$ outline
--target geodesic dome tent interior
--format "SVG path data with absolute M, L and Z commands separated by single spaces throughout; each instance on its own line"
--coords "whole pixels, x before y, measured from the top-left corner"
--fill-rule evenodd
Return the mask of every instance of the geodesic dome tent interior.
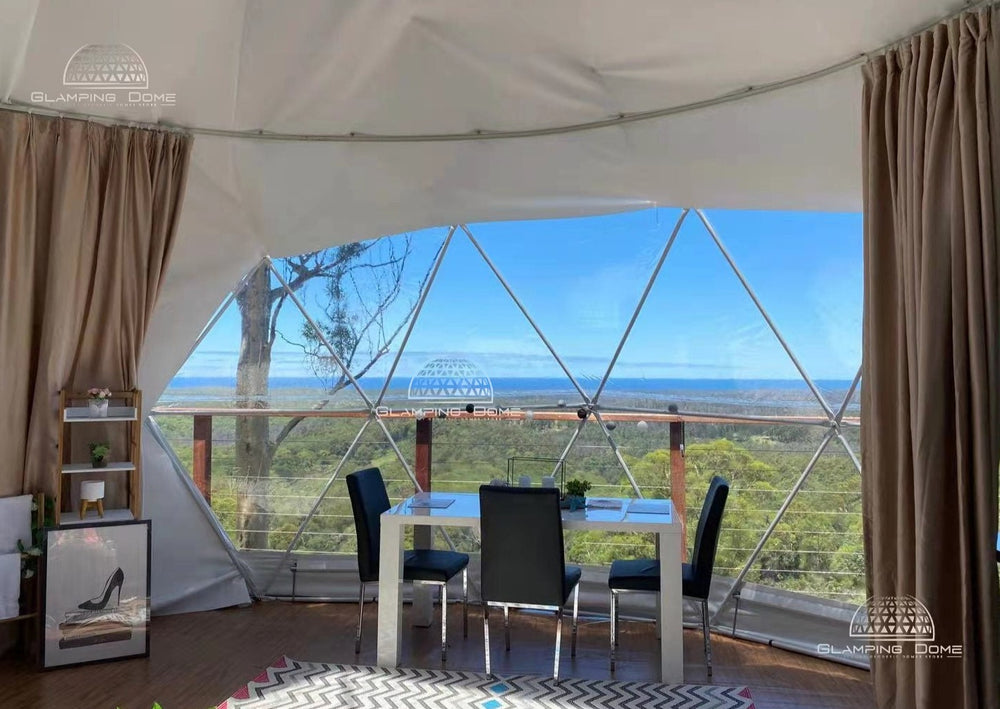
M 261 271 L 277 290 L 299 254 L 406 232 L 412 235 L 412 256 L 394 321 L 426 340 L 458 305 L 455 297 L 434 303 L 433 265 L 476 264 L 481 276 L 466 286 L 466 303 L 482 298 L 510 306 L 501 325 L 521 328 L 513 346 L 530 341 L 540 377 L 563 376 L 560 386 L 537 395 L 498 386 L 497 362 L 475 362 L 484 349 L 440 346 L 437 356 L 491 378 L 493 405 L 533 411 L 530 421 L 454 421 L 455 426 L 551 427 L 542 459 L 586 449 L 607 473 L 608 490 L 640 487 L 632 468 L 654 474 L 661 444 L 643 444 L 641 435 L 671 422 L 623 418 L 609 431 L 589 406 L 603 381 L 614 406 L 670 415 L 672 403 L 688 414 L 787 417 L 780 431 L 803 431 L 793 465 L 765 461 L 781 432 L 756 430 L 748 419 L 736 444 L 731 421 L 692 423 L 686 453 L 708 473 L 712 464 L 753 470 L 771 497 L 745 506 L 749 527 L 732 531 L 733 554 L 766 553 L 768 538 L 825 559 L 822 579 L 857 578 L 858 487 L 830 488 L 858 460 L 848 420 L 856 417 L 858 312 L 838 312 L 836 296 L 815 299 L 817 318 L 832 323 L 826 341 L 851 364 L 830 361 L 831 377 L 818 376 L 777 312 L 798 296 L 779 289 L 785 274 L 753 261 L 753 243 L 723 224 L 731 210 L 859 211 L 861 204 L 860 59 L 959 11 L 965 3 L 935 1 L 845 2 L 811 6 L 789 0 L 761 6 L 711 2 L 684 5 L 646 2 L 624 9 L 607 3 L 521 3 L 501 9 L 446 0 L 422 3 L 300 3 L 293 10 L 265 2 L 75 3 L 22 0 L 8 6 L 0 33 L 0 91 L 9 108 L 174 126 L 197 135 L 176 244 L 142 354 L 139 386 L 161 410 L 179 402 L 160 398 L 191 356 L 224 331 L 247 274 Z M 237 548 L 187 476 L 182 453 L 161 428 L 171 413 L 159 413 L 145 431 L 145 507 L 155 523 L 153 601 L 161 613 L 245 603 L 251 592 L 284 594 L 286 554 L 311 551 L 305 518 L 321 498 L 312 481 L 290 482 L 292 529 L 271 535 L 275 548 L 258 553 Z M 616 356 L 638 380 L 671 378 L 662 353 L 646 350 L 642 327 L 658 328 L 675 316 L 680 340 L 701 299 L 695 290 L 679 303 L 668 299 L 671 268 L 696 274 L 708 258 L 728 279 L 731 309 L 700 313 L 717 328 L 701 334 L 728 346 L 676 354 L 680 372 L 699 362 L 732 379 L 795 379 L 793 402 L 764 395 L 707 402 L 678 389 L 650 396 L 614 383 Z M 519 255 L 503 244 L 517 229 L 497 230 L 494 223 L 618 214 L 633 211 L 637 220 L 620 231 L 579 236 L 585 228 L 574 222 L 548 242 L 555 252 L 618 250 L 635 258 L 595 290 L 597 258 L 579 264 L 581 279 L 542 290 L 504 279 L 523 260 L 545 249 L 527 226 Z M 775 553 L 769 568 L 739 562 L 720 577 L 719 605 L 740 575 L 760 593 L 758 615 L 766 605 L 840 622 L 846 632 L 854 590 L 825 594 L 792 578 L 796 562 Z M 789 229 L 771 247 L 789 254 L 798 241 L 826 240 L 810 274 L 825 286 L 860 284 L 843 260 L 859 264 L 860 221 L 847 218 L 841 230 Z M 345 432 L 364 433 L 367 458 L 392 461 L 398 492 L 407 487 L 407 457 L 395 441 L 415 419 L 377 416 L 338 420 Z M 833 501 L 825 513 L 844 543 L 808 546 L 826 530 L 781 528 L 808 499 Z M 395 390 L 388 370 L 382 386 L 365 382 L 340 389 L 333 406 L 361 411 Z M 567 312 L 607 311 L 581 326 L 587 346 L 560 338 L 559 315 L 540 300 L 565 296 Z M 114 92 L 75 84 L 104 62 L 119 66 L 136 87 Z M 398 361 L 403 379 L 445 364 L 428 351 L 408 361 L 400 336 L 382 362 Z M 314 318 L 306 298 L 301 307 L 286 307 L 287 331 L 301 334 Z M 565 425 L 556 415 L 582 404 L 587 425 Z M 326 480 L 345 457 L 330 450 Z M 500 323 L 475 322 L 483 333 Z M 406 309 L 427 294 L 419 312 Z M 351 582 L 347 558 L 342 588 Z
M 388 237 L 377 245 L 410 250 L 401 290 L 412 297 L 394 305 L 389 327 L 404 328 L 377 359 L 368 352 L 355 362 L 356 382 L 348 381 L 320 347 L 306 355 L 311 332 L 329 332 L 326 289 L 307 285 L 273 320 L 278 330 L 267 387 L 251 392 L 239 385 L 240 294 L 228 299 L 153 411 L 154 429 L 184 478 L 194 469 L 191 417 L 212 418 L 211 504 L 258 594 L 349 600 L 356 589 L 353 524 L 344 476 L 353 469 L 379 465 L 395 502 L 408 496 L 416 485 L 418 422 L 433 426 L 433 474 L 420 485 L 441 491 L 473 492 L 490 479 L 539 479 L 553 472 L 592 481 L 592 496 L 686 498 L 690 544 L 710 477 L 723 474 L 735 486 L 716 565 L 717 623 L 732 628 L 735 594 L 741 598 L 739 634 L 802 649 L 846 635 L 849 617 L 863 600 L 858 423 L 860 305 L 860 223 L 857 215 L 716 212 L 718 228 L 733 230 L 725 242 L 706 214 L 661 208 L 627 215 L 433 229 Z M 606 605 L 606 568 L 616 556 L 653 554 L 652 540 L 635 535 L 572 533 L 566 537 L 569 559 L 589 565 L 585 606 L 598 613 Z M 243 439 L 226 407 L 245 408 L 251 399 L 269 415 L 266 438 L 275 447 L 267 477 L 248 472 L 236 451 Z M 801 268 L 800 279 L 781 279 L 778 251 L 803 264 L 813 249 L 799 249 L 801 232 L 825 228 L 839 236 L 838 246 Z M 603 238 L 616 229 L 630 240 L 612 253 L 581 250 L 590 232 Z M 264 261 L 268 290 L 281 291 L 295 259 Z M 292 574 L 291 562 L 323 557 L 339 574 Z M 478 539 L 453 533 L 437 541 L 476 555 Z M 566 292 L 568 278 L 589 284 L 585 308 Z M 520 257 L 541 234 L 550 243 L 535 262 Z M 371 284 L 361 285 L 362 300 L 378 301 Z M 775 230 L 756 239 L 748 223 Z M 240 501 L 252 500 L 257 512 L 242 514 Z M 543 252 L 558 254 L 559 264 L 547 263 Z M 707 290 L 694 298 L 692 280 Z M 802 283 L 826 282 L 803 293 Z

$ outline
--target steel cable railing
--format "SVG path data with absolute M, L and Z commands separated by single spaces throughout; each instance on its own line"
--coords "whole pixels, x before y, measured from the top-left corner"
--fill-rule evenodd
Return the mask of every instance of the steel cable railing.
M 797 495 L 746 578 L 750 582 L 842 600 L 863 598 L 860 480 L 844 453 L 831 446 L 822 456 L 808 484 Z M 211 505 L 229 537 L 245 550 L 283 551 L 329 479 L 329 473 L 340 461 L 346 442 L 339 442 L 328 423 L 336 419 L 317 419 L 288 437 L 274 455 L 269 475 L 253 481 L 236 473 L 231 415 L 228 424 L 219 424 L 212 437 Z M 734 440 L 712 437 L 713 431 L 708 425 L 689 423 L 685 450 L 688 541 L 692 543 L 701 500 L 712 475 L 721 474 L 732 480 L 732 492 L 718 548 L 716 570 L 721 575 L 736 576 L 784 501 L 805 459 L 816 451 L 806 443 L 784 445 L 746 434 Z M 470 493 L 492 478 L 506 476 L 506 459 L 512 454 L 548 457 L 561 453 L 561 445 L 554 442 L 512 448 L 503 440 L 471 439 L 461 431 L 462 422 L 449 421 L 434 444 L 433 490 Z M 353 519 L 343 478 L 334 483 L 299 540 L 299 551 L 352 554 L 355 550 Z M 567 477 L 580 476 L 593 480 L 592 496 L 628 496 L 632 493 L 606 442 L 595 438 L 575 447 L 567 460 Z M 646 497 L 671 496 L 670 470 L 660 458 L 670 442 L 655 431 L 641 439 L 629 434 L 618 443 Z M 576 562 L 604 564 L 617 557 L 653 552 L 652 539 L 588 532 L 567 534 L 567 557 Z M 355 462 L 349 462 L 345 471 L 376 463 L 382 467 L 393 504 L 412 493 L 412 484 L 385 440 L 365 442 Z M 163 426 L 167 440 L 182 463 L 192 470 L 193 452 L 188 425 Z M 413 421 L 389 423 L 397 444 L 405 452 L 411 449 Z M 468 535 L 455 540 L 460 547 L 473 550 L 475 540 Z M 221 410 L 214 415 L 224 422 Z

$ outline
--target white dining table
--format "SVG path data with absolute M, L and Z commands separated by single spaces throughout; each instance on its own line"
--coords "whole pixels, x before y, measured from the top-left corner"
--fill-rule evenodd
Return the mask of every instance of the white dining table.
M 657 606 L 661 656 L 661 681 L 665 683 L 683 683 L 682 569 L 681 552 L 683 544 L 682 527 L 670 500 L 635 500 L 615 498 L 588 498 L 588 507 L 574 511 L 564 510 L 562 514 L 564 530 L 602 530 L 611 532 L 656 533 L 661 567 L 661 585 Z M 479 495 L 474 493 L 429 492 L 416 495 L 396 505 L 381 515 L 377 657 L 378 666 L 395 667 L 399 665 L 402 623 L 402 583 L 404 531 L 406 527 L 457 527 L 478 530 L 480 526 Z

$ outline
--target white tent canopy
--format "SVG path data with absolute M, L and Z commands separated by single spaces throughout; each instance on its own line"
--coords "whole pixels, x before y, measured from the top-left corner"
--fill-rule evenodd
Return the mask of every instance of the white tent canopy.
M 608 3 L 599 0 L 495 3 L 456 0 L 304 2 L 219 1 L 11 0 L 0 17 L 0 99 L 13 105 L 199 129 L 177 245 L 144 351 L 139 381 L 151 404 L 183 362 L 200 330 L 232 285 L 267 252 L 277 256 L 444 223 L 584 215 L 662 205 L 739 208 L 859 210 L 861 190 L 861 74 L 852 60 L 909 35 L 965 7 L 961 0 L 845 0 L 813 4 L 795 0 Z M 81 100 L 73 93 L 107 91 L 67 84 L 66 65 L 86 45 L 128 45 L 145 65 L 146 83 L 135 103 L 124 88 L 112 100 Z M 537 136 L 484 139 L 475 132 L 540 131 L 701 102 L 706 105 L 651 119 Z M 171 504 L 147 495 L 147 510 L 178 545 L 191 544 L 198 530 L 156 519 Z M 155 591 L 177 609 L 219 604 L 225 599 L 179 604 L 179 591 L 165 578 Z M 321 140 L 262 140 L 272 133 L 327 137 Z M 202 585 L 191 577 L 183 583 L 195 598 Z

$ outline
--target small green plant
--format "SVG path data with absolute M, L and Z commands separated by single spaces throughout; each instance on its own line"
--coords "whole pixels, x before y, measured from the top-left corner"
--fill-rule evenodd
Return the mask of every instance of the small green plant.
M 569 497 L 585 497 L 587 492 L 591 489 L 591 482 L 577 479 L 571 479 L 565 483 L 565 494 Z
M 43 496 L 43 508 L 41 518 L 37 515 L 38 509 L 37 498 L 32 500 L 31 507 L 32 512 L 31 521 L 31 541 L 26 544 L 24 540 L 18 539 L 17 548 L 21 555 L 21 564 L 22 576 L 25 580 L 36 576 L 39 560 L 43 552 L 44 528 L 54 526 L 54 498 L 50 496 Z
M 110 447 L 108 443 L 100 442 L 91 442 L 89 446 L 91 462 L 94 467 L 104 467 L 107 461 L 107 457 L 110 451 Z

